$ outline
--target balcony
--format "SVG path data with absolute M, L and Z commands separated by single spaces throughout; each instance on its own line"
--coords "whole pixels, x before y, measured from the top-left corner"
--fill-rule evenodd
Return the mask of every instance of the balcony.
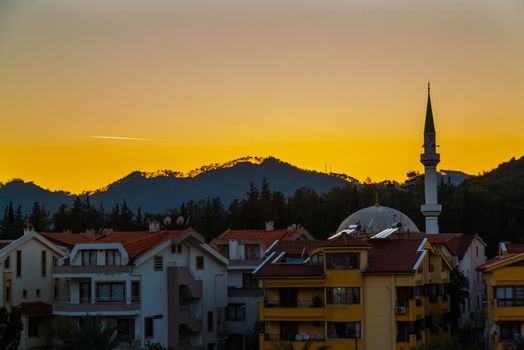
M 197 333 L 201 332 L 203 327 L 202 316 L 194 314 L 189 307 L 184 306 L 180 306 L 180 307 L 176 315 L 175 314 L 176 323 L 187 326 L 188 329 L 193 333 Z
M 493 314 L 493 321 L 522 321 L 524 318 L 524 305 L 520 306 L 506 306 L 511 304 L 504 303 L 500 303 L 496 298 L 494 301 Z M 502 304 L 502 305 L 506 305 L 504 306 L 498 306 Z
M 139 297 L 134 297 L 132 301 L 128 302 L 126 300 L 118 299 L 113 300 L 105 298 L 82 299 L 76 298 L 59 298 L 52 302 L 53 315 L 77 316 L 86 315 L 104 315 L 108 316 L 129 315 L 139 314 L 141 303 Z
M 325 307 L 325 320 L 335 322 L 359 321 L 363 320 L 363 304 L 327 304 Z
M 403 301 L 397 301 L 395 309 L 395 317 L 396 321 L 413 321 L 424 318 L 424 304 L 421 299 L 417 298 L 418 299 L 409 299 L 407 302 Z
M 186 299 L 197 299 L 202 297 L 202 291 L 203 285 L 201 280 L 197 278 L 187 266 L 183 265 L 178 265 L 174 263 L 168 263 L 167 268 L 168 290 L 170 295 L 174 295 L 174 291 L 177 290 L 179 291 L 179 298 L 183 300 Z
M 58 265 L 52 267 L 52 273 L 54 277 L 76 277 L 73 275 L 92 274 L 108 274 L 129 273 L 131 270 L 131 266 L 125 265 L 107 265 L 109 266 L 101 265 L 88 266 L 76 265 Z
M 276 348 L 280 349 L 286 347 L 287 350 L 290 344 L 295 350 L 302 350 L 306 343 L 311 343 L 316 344 L 311 348 L 315 348 L 324 345 L 326 340 L 324 334 L 290 334 L 288 338 L 284 337 L 279 334 L 267 334 L 260 335 L 259 343 L 264 345 L 259 348 L 265 350 L 272 350 Z
M 306 321 L 306 320 L 319 321 L 324 320 L 325 314 L 325 309 L 322 305 L 315 306 L 310 302 L 299 302 L 294 306 L 282 305 L 274 301 L 262 301 L 259 302 L 259 316 L 260 320 L 275 321 L 297 320 Z

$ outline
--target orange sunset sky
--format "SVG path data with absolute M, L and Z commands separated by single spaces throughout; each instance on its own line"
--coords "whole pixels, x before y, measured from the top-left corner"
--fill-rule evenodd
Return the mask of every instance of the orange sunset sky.
M 333 170 L 359 178 L 404 180 L 407 170 L 423 170 L 419 160 L 427 95 L 426 82 L 431 79 L 433 108 L 442 161 L 439 168 L 460 170 L 475 174 L 495 167 L 501 162 L 524 155 L 524 2 L 520 0 L 266 0 L 262 1 L 230 0 L 88 0 L 0 0 L 0 182 L 19 177 L 47 188 L 77 192 L 99 188 L 135 170 L 150 171 L 161 169 L 184 171 L 206 164 L 226 161 L 248 155 L 273 156 L 304 168 L 323 171 L 326 163 Z M 91 136 L 117 136 L 137 139 L 104 139 Z

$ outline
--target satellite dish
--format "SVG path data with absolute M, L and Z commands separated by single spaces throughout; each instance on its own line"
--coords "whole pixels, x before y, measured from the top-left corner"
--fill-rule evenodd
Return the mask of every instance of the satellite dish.
M 176 219 L 176 223 L 179 227 L 180 226 L 184 224 L 184 217 L 182 216 L 178 216 L 178 218 Z
M 165 226 L 170 226 L 172 221 L 170 216 L 166 216 L 163 220 L 164 227 Z

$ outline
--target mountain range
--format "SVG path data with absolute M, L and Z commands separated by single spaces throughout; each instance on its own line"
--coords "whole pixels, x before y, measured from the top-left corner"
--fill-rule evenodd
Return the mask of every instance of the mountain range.
M 218 197 L 227 206 L 233 199 L 245 197 L 251 182 L 259 188 L 264 178 L 269 182 L 272 190 L 281 192 L 287 197 L 302 187 L 310 187 L 318 193 L 324 193 L 335 187 L 350 184 L 358 184 L 358 180 L 344 174 L 324 173 L 302 169 L 275 158 L 245 157 L 222 164 L 213 164 L 196 169 L 186 174 L 169 170 L 164 170 L 151 173 L 135 171 L 99 190 L 89 193 L 91 203 L 97 206 L 102 206 L 108 210 L 125 199 L 132 211 L 141 206 L 142 212 L 160 213 L 180 205 L 185 202 Z M 16 179 L 0 186 L 0 208 L 4 208 L 11 201 L 15 207 L 21 205 L 23 213 L 29 213 L 34 202 L 40 202 L 51 213 L 55 212 L 61 204 L 70 205 L 75 195 L 66 192 L 47 190 L 31 182 Z M 443 180 L 457 185 L 471 176 L 459 171 L 442 170 L 440 175 Z

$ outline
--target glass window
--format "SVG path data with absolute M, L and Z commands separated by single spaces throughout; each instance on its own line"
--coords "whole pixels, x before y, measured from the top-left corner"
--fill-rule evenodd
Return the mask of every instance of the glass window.
M 152 317 L 146 317 L 144 318 L 145 326 L 145 336 L 146 338 L 150 338 L 154 336 L 154 321 Z
M 46 259 L 46 251 L 41 251 L 41 275 L 42 277 L 46 277 L 47 268 Z
M 229 321 L 245 321 L 245 304 L 228 304 L 226 311 L 226 320 Z
M 209 332 L 213 331 L 214 327 L 214 318 L 213 311 L 208 311 L 207 314 L 207 331 Z
M 500 336 L 501 340 L 510 340 L 510 339 L 514 340 L 519 338 L 520 336 L 520 322 L 501 322 L 500 325 Z
M 326 265 L 327 269 L 336 270 L 355 269 L 359 269 L 359 253 L 330 253 L 326 255 L 327 261 Z
M 196 259 L 196 268 L 199 270 L 203 270 L 204 268 L 204 257 L 202 256 L 197 256 Z
M 326 293 L 327 291 L 327 304 L 360 304 L 360 288 L 354 287 L 336 287 L 334 288 L 327 288 Z
M 260 250 L 258 244 L 246 244 L 245 247 L 245 259 L 259 259 L 260 257 Z
M 97 266 L 97 251 L 95 250 L 81 250 L 81 258 L 82 266 Z
M 361 337 L 361 322 L 328 322 L 328 337 L 332 339 L 353 339 Z
M 10 256 L 7 256 L 6 260 L 4 262 L 4 267 L 5 269 L 9 269 L 10 267 Z
M 229 258 L 229 245 L 218 245 L 218 250 L 220 254 L 227 258 Z
M 17 277 L 21 277 L 22 267 L 22 253 L 21 251 L 17 251 L 16 254 L 16 275 Z
M 125 296 L 125 287 L 124 283 L 98 283 L 97 286 L 97 299 L 100 301 L 120 301 L 124 300 Z
M 106 250 L 105 253 L 106 262 L 106 266 L 116 266 L 121 265 L 121 255 L 119 250 L 113 249 L 115 250 Z

